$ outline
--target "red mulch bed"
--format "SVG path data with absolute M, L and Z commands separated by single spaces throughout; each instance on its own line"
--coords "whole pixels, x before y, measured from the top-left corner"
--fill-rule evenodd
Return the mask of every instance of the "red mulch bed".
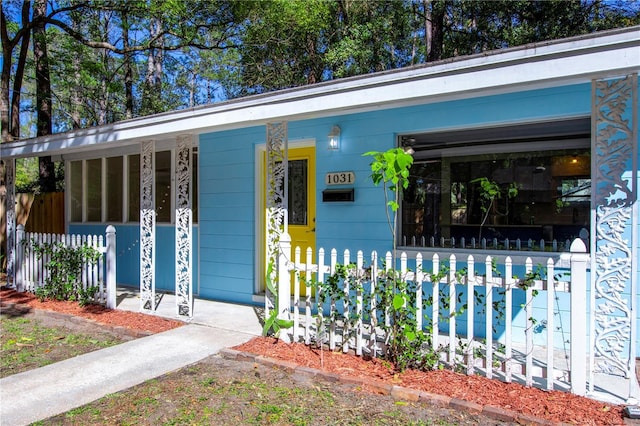
M 121 326 L 133 330 L 153 333 L 157 333 L 169 330 L 184 325 L 183 322 L 178 321 L 141 313 L 121 310 L 112 310 L 100 305 L 89 305 L 82 307 L 76 302 L 50 300 L 40 301 L 37 297 L 30 293 L 25 292 L 19 293 L 12 289 L 5 287 L 0 287 L 0 299 L 3 303 L 10 303 L 28 306 L 33 309 L 52 311 L 78 316 L 90 319 L 103 324 L 111 326 Z
M 409 370 L 398 374 L 387 361 L 379 359 L 365 359 L 348 354 L 319 349 L 300 344 L 287 344 L 272 338 L 258 337 L 234 349 L 292 362 L 297 364 L 346 376 L 368 379 L 461 399 L 483 405 L 490 405 L 557 422 L 584 425 L 624 425 L 622 406 L 611 405 L 587 398 L 559 391 L 546 391 L 535 388 L 530 388 L 514 383 L 507 384 L 497 380 L 490 380 L 480 376 L 469 376 L 446 370 L 430 371 L 426 372 Z

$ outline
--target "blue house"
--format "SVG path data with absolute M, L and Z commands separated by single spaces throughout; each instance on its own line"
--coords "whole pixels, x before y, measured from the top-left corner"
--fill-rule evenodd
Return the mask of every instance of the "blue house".
M 382 190 L 369 179 L 371 158 L 362 153 L 401 147 L 414 156 L 410 186 L 404 193 L 396 232 L 398 252 L 447 253 L 510 256 L 518 266 L 529 256 L 536 264 L 552 257 L 561 269 L 569 244 L 578 237 L 584 241 L 590 255 L 590 282 L 597 332 L 611 342 L 608 355 L 616 358 L 619 345 L 628 354 L 640 354 L 636 340 L 640 249 L 638 103 L 638 72 L 640 68 L 640 27 L 635 27 L 525 46 L 312 85 L 1 145 L 1 155 L 11 173 L 15 159 L 46 154 L 66 163 L 66 222 L 69 233 L 103 233 L 107 223 L 117 227 L 117 284 L 140 287 L 147 308 L 155 291 L 170 291 L 182 296 L 180 309 L 188 314 L 192 297 L 247 304 L 264 304 L 266 265 L 275 228 L 286 226 L 294 247 L 385 252 L 393 248 Z M 491 206 L 483 202 L 482 178 L 504 192 Z M 518 188 L 515 196 L 507 196 L 509 186 Z M 10 233 L 16 228 L 8 218 Z

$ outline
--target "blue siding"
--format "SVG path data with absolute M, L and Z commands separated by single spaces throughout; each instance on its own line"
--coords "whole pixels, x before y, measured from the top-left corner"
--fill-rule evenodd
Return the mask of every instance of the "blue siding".
M 255 210 L 255 144 L 264 142 L 265 132 L 263 126 L 235 131 L 204 135 L 200 139 L 200 224 L 202 255 L 200 260 L 201 264 L 201 296 L 230 302 L 251 303 L 254 290 L 254 277 L 256 229 Z

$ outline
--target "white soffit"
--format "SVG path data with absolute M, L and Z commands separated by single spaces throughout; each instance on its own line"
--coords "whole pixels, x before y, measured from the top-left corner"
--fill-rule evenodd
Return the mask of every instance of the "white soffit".
M 260 125 L 272 121 L 305 119 L 441 101 L 586 82 L 594 78 L 626 74 L 640 71 L 640 26 L 598 34 L 490 52 L 469 57 L 455 58 L 431 64 L 332 81 L 184 110 L 166 113 L 35 139 L 0 144 L 1 157 L 22 157 L 43 153 L 58 153 L 95 149 L 97 144 L 113 147 L 147 139 L 166 139 L 185 133 L 194 134 Z

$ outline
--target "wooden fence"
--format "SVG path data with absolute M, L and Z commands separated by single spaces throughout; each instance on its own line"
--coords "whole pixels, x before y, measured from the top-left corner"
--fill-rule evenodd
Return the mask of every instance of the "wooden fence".
M 43 286 L 50 274 L 48 266 L 50 257 L 45 254 L 40 257 L 32 247 L 41 245 L 61 243 L 66 247 L 76 247 L 87 246 L 95 249 L 102 254 L 96 264 L 85 264 L 82 269 L 81 278 L 83 289 L 93 286 L 97 287 L 95 302 L 105 305 L 113 310 L 116 306 L 116 232 L 113 226 L 107 226 L 105 236 L 31 233 L 25 232 L 23 225 L 18 225 L 16 236 L 16 287 L 18 291 L 25 291 L 34 292 L 39 287 Z
M 524 266 L 526 274 L 520 278 L 514 277 L 511 257 L 506 258 L 503 276 L 494 275 L 494 260 L 488 256 L 482 260 L 485 272 L 481 275 L 476 273 L 475 258 L 470 255 L 461 262 L 453 254 L 443 262 L 436 253 L 431 259 L 428 272 L 423 266 L 426 262 L 420 253 L 411 262 L 403 252 L 400 258 L 399 275 L 405 283 L 411 283 L 417 328 L 429 332 L 432 348 L 440 352 L 442 361 L 452 368 L 463 369 L 469 374 L 477 373 L 509 382 L 516 380 L 528 386 L 568 390 L 579 395 L 586 394 L 587 346 L 587 330 L 586 301 L 588 256 L 584 243 L 578 239 L 571 244 L 571 267 L 562 280 L 556 279 L 553 260 L 549 259 L 543 267 L 535 270 L 530 257 Z M 323 248 L 319 250 L 316 264 L 312 264 L 312 249 L 307 250 L 305 259 L 301 261 L 301 251 L 297 247 L 293 259 L 289 237 L 285 233 L 280 240 L 281 249 L 278 268 L 278 311 L 280 319 L 293 319 L 294 325 L 287 336 L 297 342 L 327 344 L 331 350 L 354 351 L 356 355 L 378 356 L 383 353 L 389 337 L 385 331 L 390 322 L 389 313 L 380 311 L 380 299 L 375 290 L 384 285 L 393 261 L 391 253 L 387 253 L 382 264 L 374 251 L 367 265 L 362 252 L 358 252 L 354 262 L 346 249 L 339 264 L 336 249 L 330 251 L 328 264 Z M 570 291 L 570 370 L 563 370 L 554 356 L 555 306 L 557 293 Z M 523 344 L 514 344 L 513 303 L 515 291 L 524 292 L 525 336 Z M 545 289 L 545 297 L 546 318 L 533 318 L 533 294 Z M 545 344 L 534 346 L 534 328 L 539 320 L 544 326 Z M 339 265 L 349 265 L 348 273 L 335 280 Z M 499 314 L 501 331 L 500 336 L 495 338 L 495 314 Z M 459 333 L 457 321 L 466 322 L 466 332 Z M 475 308 L 460 309 L 466 301 L 472 300 Z M 475 320 L 484 321 L 484 331 L 479 333 Z M 336 299 L 336 280 L 343 295 Z M 304 285 L 294 285 L 292 296 L 290 282 L 293 276 L 293 282 Z M 502 305 L 493 304 L 498 296 L 502 299 Z M 563 383 L 556 382 L 556 377 L 564 377 Z M 386 265 L 386 269 L 379 268 L 379 264 Z M 484 318 L 479 317 L 479 312 L 484 312 Z M 446 269 L 440 268 L 448 262 Z
M 25 224 L 25 231 L 34 233 L 36 232 L 40 233 L 61 234 L 65 232 L 64 209 L 64 192 L 53 192 L 49 193 L 35 194 L 28 216 L 28 219 Z

